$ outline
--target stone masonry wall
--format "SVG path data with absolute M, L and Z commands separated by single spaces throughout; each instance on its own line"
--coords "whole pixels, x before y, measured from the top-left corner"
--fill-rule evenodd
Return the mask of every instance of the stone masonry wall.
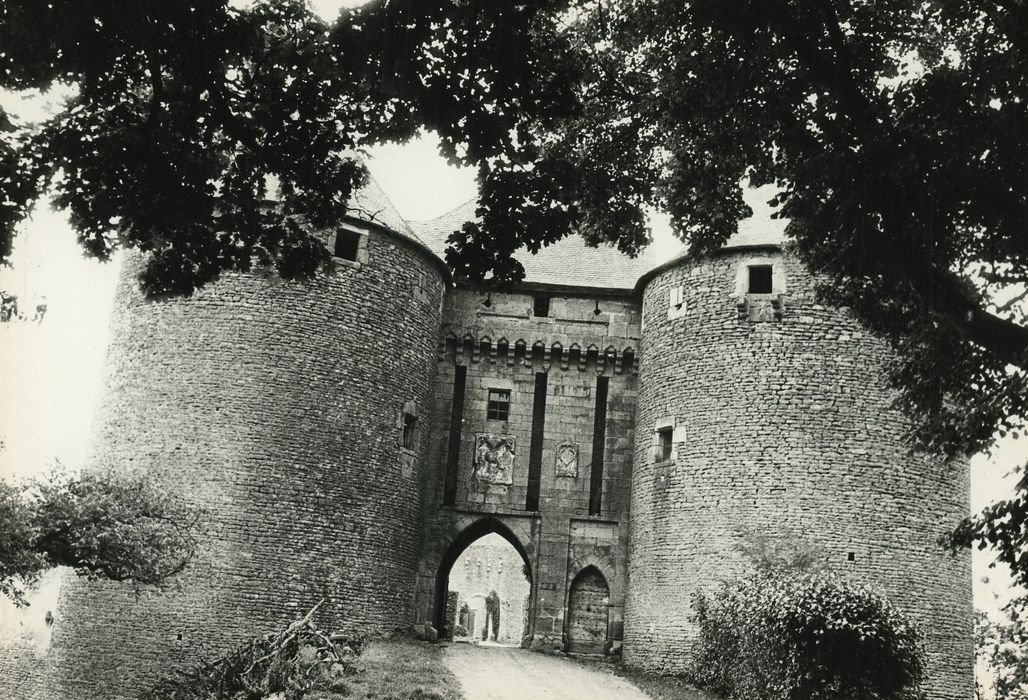
M 180 589 L 134 595 L 130 586 L 69 580 L 59 603 L 47 662 L 50 686 L 31 691 L 44 698 L 127 698 L 152 685 L 157 674 L 205 655 L 219 654 L 241 639 L 278 628 L 325 598 L 317 621 L 329 629 L 379 633 L 410 625 L 422 521 L 420 487 L 433 405 L 432 395 L 444 284 L 441 270 L 428 254 L 393 234 L 373 229 L 362 264 L 341 261 L 336 275 L 304 285 L 230 274 L 192 298 L 147 303 L 136 290 L 133 264 L 125 268 L 117 295 L 104 398 L 94 436 L 92 466 L 146 470 L 167 480 L 184 498 L 210 512 L 204 553 L 179 579 Z M 404 406 L 418 415 L 413 450 L 402 447 Z
M 535 646 L 562 647 L 570 568 L 589 560 L 604 573 L 611 588 L 611 634 L 620 638 L 627 545 L 627 525 L 639 333 L 637 303 L 629 296 L 603 297 L 539 291 L 552 295 L 548 317 L 534 316 L 532 292 L 479 294 L 459 287 L 447 296 L 440 354 L 426 496 L 426 543 L 419 573 L 417 619 L 434 620 L 436 579 L 441 564 L 464 528 L 485 518 L 496 518 L 516 533 L 529 556 L 533 580 L 530 627 Z M 515 437 L 516 449 L 511 485 L 483 483 L 475 478 L 473 467 L 476 434 L 497 434 Z M 601 514 L 588 514 L 597 376 L 609 377 Z M 536 372 L 547 372 L 547 393 L 538 512 L 526 511 Z M 455 367 L 467 367 L 455 503 L 444 506 L 444 497 Z M 487 396 L 490 388 L 511 390 L 510 416 L 507 421 L 487 420 Z M 577 446 L 577 469 L 574 475 L 557 475 L 557 454 L 562 443 Z
M 873 586 L 912 616 L 926 636 L 928 660 L 927 698 L 965 700 L 973 694 L 970 554 L 948 555 L 936 542 L 969 510 L 967 462 L 946 462 L 909 451 L 902 439 L 907 422 L 890 404 L 894 395 L 882 376 L 891 354 L 885 344 L 867 333 L 846 312 L 817 305 L 810 277 L 796 259 L 773 252 L 737 251 L 663 270 L 645 284 L 643 310 L 644 369 L 640 382 L 631 506 L 630 586 L 625 609 L 625 662 L 666 673 L 685 670 L 697 631 L 690 621 L 691 594 L 745 571 L 746 564 L 738 549 L 744 530 L 817 544 L 830 567 L 852 580 Z M 745 295 L 747 264 L 773 264 L 774 288 L 770 295 Z M 664 461 L 653 447 L 661 426 L 673 430 L 672 459 Z

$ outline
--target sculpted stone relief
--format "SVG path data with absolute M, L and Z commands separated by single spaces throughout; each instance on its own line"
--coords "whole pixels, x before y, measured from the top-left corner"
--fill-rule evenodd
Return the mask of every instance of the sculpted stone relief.
M 473 475 L 476 480 L 483 483 L 510 485 L 512 481 L 515 454 L 516 440 L 515 436 L 511 436 L 488 434 L 477 434 L 474 454 Z
M 570 441 L 564 441 L 559 444 L 556 450 L 555 465 L 555 473 L 557 477 L 566 477 L 577 478 L 578 474 L 578 443 Z

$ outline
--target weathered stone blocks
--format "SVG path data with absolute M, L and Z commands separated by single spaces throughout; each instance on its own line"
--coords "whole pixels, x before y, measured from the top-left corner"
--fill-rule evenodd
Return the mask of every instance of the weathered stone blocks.
M 624 648 L 626 663 L 672 673 L 686 669 L 697 631 L 690 618 L 691 594 L 744 571 L 746 564 L 738 547 L 746 530 L 774 537 L 801 539 L 819 547 L 829 566 L 849 579 L 874 586 L 911 615 L 926 635 L 929 665 L 928 697 L 964 700 L 973 694 L 970 556 L 949 556 L 936 541 L 968 512 L 968 472 L 965 460 L 947 462 L 911 451 L 902 439 L 907 420 L 890 405 L 895 394 L 884 384 L 890 353 L 884 343 L 870 336 L 845 312 L 816 304 L 812 279 L 796 259 L 770 248 L 765 251 L 724 251 L 711 258 L 668 266 L 643 281 L 643 349 L 645 369 L 640 376 L 632 486 L 630 550 Z M 744 268 L 753 261 L 774 266 L 774 294 L 747 295 Z M 652 449 L 654 430 L 673 422 L 674 448 L 670 462 L 657 460 Z M 668 314 L 669 291 L 681 288 L 681 313 Z
M 45 675 L 46 686 L 32 692 L 57 698 L 128 697 L 149 686 L 158 674 L 203 654 L 219 654 L 241 639 L 276 628 L 324 599 L 318 622 L 329 629 L 381 633 L 411 624 L 421 529 L 421 484 L 432 416 L 436 355 L 445 272 L 430 252 L 391 232 L 371 227 L 366 260 L 308 285 L 287 284 L 251 275 L 227 275 L 192 298 L 149 302 L 137 292 L 134 263 L 127 264 L 117 293 L 104 398 L 95 432 L 92 465 L 151 471 L 208 513 L 204 552 L 170 592 L 136 595 L 125 585 L 69 580 L 63 593 Z M 404 411 L 416 413 L 418 424 L 409 447 L 404 446 Z

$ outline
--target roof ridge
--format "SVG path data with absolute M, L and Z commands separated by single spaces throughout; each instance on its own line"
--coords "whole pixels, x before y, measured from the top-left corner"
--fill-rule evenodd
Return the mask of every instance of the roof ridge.
M 477 196 L 473 196 L 443 213 L 429 219 L 424 219 L 412 220 L 408 223 L 417 224 L 430 224 L 446 218 L 452 215 L 469 204 L 478 200 Z

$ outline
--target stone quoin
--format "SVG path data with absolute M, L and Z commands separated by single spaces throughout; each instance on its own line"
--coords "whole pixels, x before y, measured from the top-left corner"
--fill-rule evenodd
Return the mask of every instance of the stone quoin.
M 447 234 L 474 215 L 474 202 L 427 223 L 406 223 L 372 181 L 361 194 L 363 211 L 376 212 L 323 235 L 338 257 L 336 273 L 302 285 L 258 275 L 228 275 L 188 299 L 144 300 L 137 288 L 138 256 L 127 261 L 117 293 L 103 397 L 95 426 L 91 466 L 151 471 L 208 514 L 203 551 L 171 591 L 134 593 L 129 585 L 65 577 L 47 645 L 24 651 L 6 640 L 0 650 L 0 696 L 30 698 L 128 698 L 146 690 L 158 675 L 283 625 L 324 599 L 318 624 L 344 632 L 383 633 L 429 623 L 446 635 L 449 572 L 466 547 L 490 532 L 505 538 L 522 558 L 529 583 L 524 645 L 539 649 L 621 654 L 629 665 L 672 674 L 686 669 L 698 631 L 690 619 L 691 594 L 746 570 L 739 546 L 748 532 L 815 545 L 833 571 L 882 592 L 915 620 L 926 636 L 929 698 L 964 700 L 973 694 L 970 554 L 944 552 L 937 540 L 968 512 L 968 463 L 912 452 L 903 440 L 908 422 L 894 407 L 885 376 L 891 351 L 845 312 L 817 303 L 813 280 L 776 234 L 747 225 L 719 253 L 703 258 L 682 256 L 659 265 L 570 238 L 521 259 L 527 276 L 519 285 L 478 290 L 450 277 L 441 258 Z

